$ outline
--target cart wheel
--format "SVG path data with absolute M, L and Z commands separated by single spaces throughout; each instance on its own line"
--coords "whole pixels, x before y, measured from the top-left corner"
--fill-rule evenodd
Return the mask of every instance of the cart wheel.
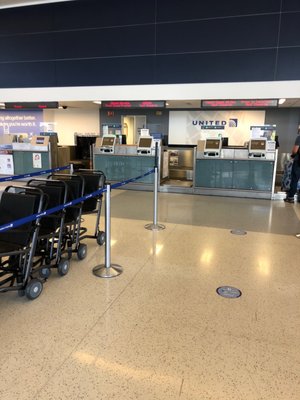
M 58 274 L 61 276 L 65 276 L 68 272 L 70 267 L 70 264 L 68 259 L 64 259 L 62 257 L 57 267 Z
M 25 289 L 25 293 L 26 297 L 30 300 L 33 300 L 37 298 L 41 293 L 43 289 L 43 283 L 38 279 L 32 279 L 27 285 Z
M 46 256 L 45 259 L 45 263 L 46 265 L 50 265 L 51 263 L 51 258 L 48 256 Z
M 79 260 L 83 260 L 86 257 L 87 253 L 87 245 L 85 244 L 80 244 L 78 247 L 77 252 L 77 256 Z
M 101 246 L 105 243 L 105 238 L 106 240 L 105 233 L 104 231 L 100 231 L 98 234 L 97 239 L 97 244 Z
M 46 267 L 42 267 L 39 271 L 39 273 L 40 277 L 45 279 L 49 278 L 49 277 L 51 274 L 51 269 L 49 267 L 45 266 Z
M 67 250 L 67 257 L 69 261 L 72 257 L 72 247 L 68 247 Z

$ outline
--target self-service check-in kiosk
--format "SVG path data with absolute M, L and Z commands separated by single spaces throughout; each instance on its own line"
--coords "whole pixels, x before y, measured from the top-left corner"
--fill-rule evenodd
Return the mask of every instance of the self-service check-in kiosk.
M 102 143 L 100 147 L 100 152 L 103 153 L 114 153 L 115 144 L 116 142 L 116 137 L 113 135 L 105 135 L 104 137 L 103 135 Z
M 215 139 L 207 139 L 205 140 L 204 153 L 204 157 L 213 157 L 217 158 L 220 157 L 222 142 L 222 140 L 217 138 Z
M 249 142 L 248 153 L 248 157 L 251 158 L 266 158 L 267 146 L 267 140 L 263 138 L 259 138 L 261 139 L 251 139 Z
M 153 139 L 153 138 L 148 136 L 146 137 L 140 137 L 139 140 L 137 150 L 137 154 L 140 155 L 150 155 L 152 154 L 152 150 L 154 146 Z

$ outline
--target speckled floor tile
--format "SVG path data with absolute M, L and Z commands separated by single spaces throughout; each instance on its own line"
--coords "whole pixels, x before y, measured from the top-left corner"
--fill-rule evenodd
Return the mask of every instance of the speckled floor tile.
M 116 191 L 112 196 L 111 263 L 122 265 L 124 272 L 115 279 L 103 279 L 95 277 L 92 272 L 94 266 L 105 263 L 105 248 L 97 245 L 95 240 L 88 239 L 88 257 L 80 262 L 73 256 L 69 274 L 62 278 L 53 271 L 40 297 L 31 302 L 12 293 L 0 294 L 1 371 L 0 394 L 1 400 L 67 400 L 71 399 L 100 400 L 112 399 L 123 400 L 229 400 L 299 400 L 300 386 L 300 358 L 298 350 L 300 338 L 300 270 L 294 256 L 299 250 L 299 240 L 293 234 L 300 230 L 298 203 L 287 206 L 282 202 L 248 199 L 225 199 L 200 196 L 160 194 L 160 221 L 167 225 L 163 231 L 148 231 L 143 226 L 151 220 L 152 193 Z M 216 288 L 223 285 L 235 286 L 243 292 L 239 299 L 226 299 L 217 295 Z M 94 216 L 84 216 L 83 224 L 93 230 Z M 233 228 L 247 229 L 247 234 L 243 236 L 230 234 Z

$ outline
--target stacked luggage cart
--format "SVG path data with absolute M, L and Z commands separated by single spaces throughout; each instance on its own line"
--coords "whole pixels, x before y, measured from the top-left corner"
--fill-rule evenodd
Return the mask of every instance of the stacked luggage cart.
M 41 217 L 30 223 L 23 225 L 17 229 L 13 229 L 0 233 L 0 292 L 16 290 L 20 296 L 24 295 L 31 300 L 37 298 L 43 290 L 43 284 L 49 277 L 54 268 L 60 276 L 66 275 L 70 268 L 70 263 L 73 253 L 77 254 L 78 260 L 83 260 L 87 254 L 87 245 L 81 242 L 85 239 L 95 239 L 99 246 L 105 243 L 105 233 L 100 230 L 100 219 L 102 204 L 102 193 L 92 196 L 85 200 L 73 205 L 72 201 L 104 188 L 105 182 L 105 176 L 101 171 L 89 170 L 80 170 L 71 175 L 61 174 L 51 174 L 45 179 L 31 179 L 23 187 L 9 186 L 4 190 L 0 203 L 0 226 L 23 217 L 53 209 L 58 208 L 59 210 Z M 82 214 L 96 213 L 96 223 L 94 235 L 87 234 L 87 228 L 82 226 Z M 58 207 L 65 204 L 64 208 Z
M 33 222 L 29 222 L 17 228 L 13 228 L 7 231 L 0 233 L 0 291 L 3 292 L 14 290 L 18 291 L 19 295 L 26 295 L 28 299 L 33 299 L 39 296 L 43 288 L 43 284 L 39 279 L 35 279 L 31 273 L 31 269 L 32 265 L 39 233 L 39 225 L 40 217 Z M 41 213 L 46 207 L 44 192 L 36 188 L 28 188 L 13 186 L 8 186 L 2 194 L 0 205 L 0 225 L 10 224 L 11 222 L 28 216 L 37 213 Z

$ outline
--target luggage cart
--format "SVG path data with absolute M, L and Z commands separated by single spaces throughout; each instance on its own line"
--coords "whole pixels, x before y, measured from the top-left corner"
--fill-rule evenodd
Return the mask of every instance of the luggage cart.
M 83 201 L 75 205 L 70 206 L 66 208 L 66 210 L 63 230 L 64 240 L 67 245 L 67 251 L 69 255 L 69 258 L 71 258 L 72 253 L 76 253 L 79 260 L 83 260 L 87 254 L 87 245 L 80 243 L 81 219 L 83 205 Z M 68 188 L 67 202 L 74 200 L 83 196 L 85 188 L 84 179 L 83 177 L 79 175 L 52 174 L 48 176 L 48 180 L 55 181 L 61 181 L 65 182 Z
M 17 291 L 20 296 L 26 295 L 28 299 L 33 300 L 37 298 L 41 293 L 43 289 L 43 281 L 33 276 L 32 265 L 34 255 L 38 236 L 40 217 L 34 221 L 26 223 L 18 227 L 0 233 L 0 292 Z M 34 214 L 42 212 L 45 206 L 45 200 L 43 192 L 37 188 L 27 188 L 15 186 L 7 186 L 2 194 L 0 204 L 0 225 L 9 224 L 14 221 Z
M 81 228 L 81 239 L 89 238 L 96 239 L 98 245 L 102 246 L 105 242 L 105 232 L 100 230 L 100 220 L 102 205 L 103 198 L 103 194 L 101 192 L 99 195 L 88 199 L 84 202 L 82 212 L 83 214 L 96 213 L 96 220 L 94 234 L 92 235 L 86 234 L 87 230 L 86 228 Z M 103 172 L 98 170 L 82 169 L 76 170 L 76 174 L 83 176 L 85 183 L 85 195 L 96 191 L 105 188 L 106 178 Z
M 50 276 L 52 268 L 56 268 L 59 275 L 63 276 L 68 273 L 70 266 L 69 259 L 71 258 L 69 253 L 66 249 L 67 239 L 64 234 L 64 228 L 66 209 L 61 210 L 41 218 L 38 238 L 33 266 L 34 270 L 39 272 L 40 277 L 47 279 Z M 47 209 L 49 209 L 66 203 L 68 195 L 68 189 L 67 185 L 64 181 L 41 179 L 33 179 L 27 182 L 27 186 L 36 187 L 43 191 L 43 192 L 47 198 Z M 67 252 L 67 258 L 62 256 Z

